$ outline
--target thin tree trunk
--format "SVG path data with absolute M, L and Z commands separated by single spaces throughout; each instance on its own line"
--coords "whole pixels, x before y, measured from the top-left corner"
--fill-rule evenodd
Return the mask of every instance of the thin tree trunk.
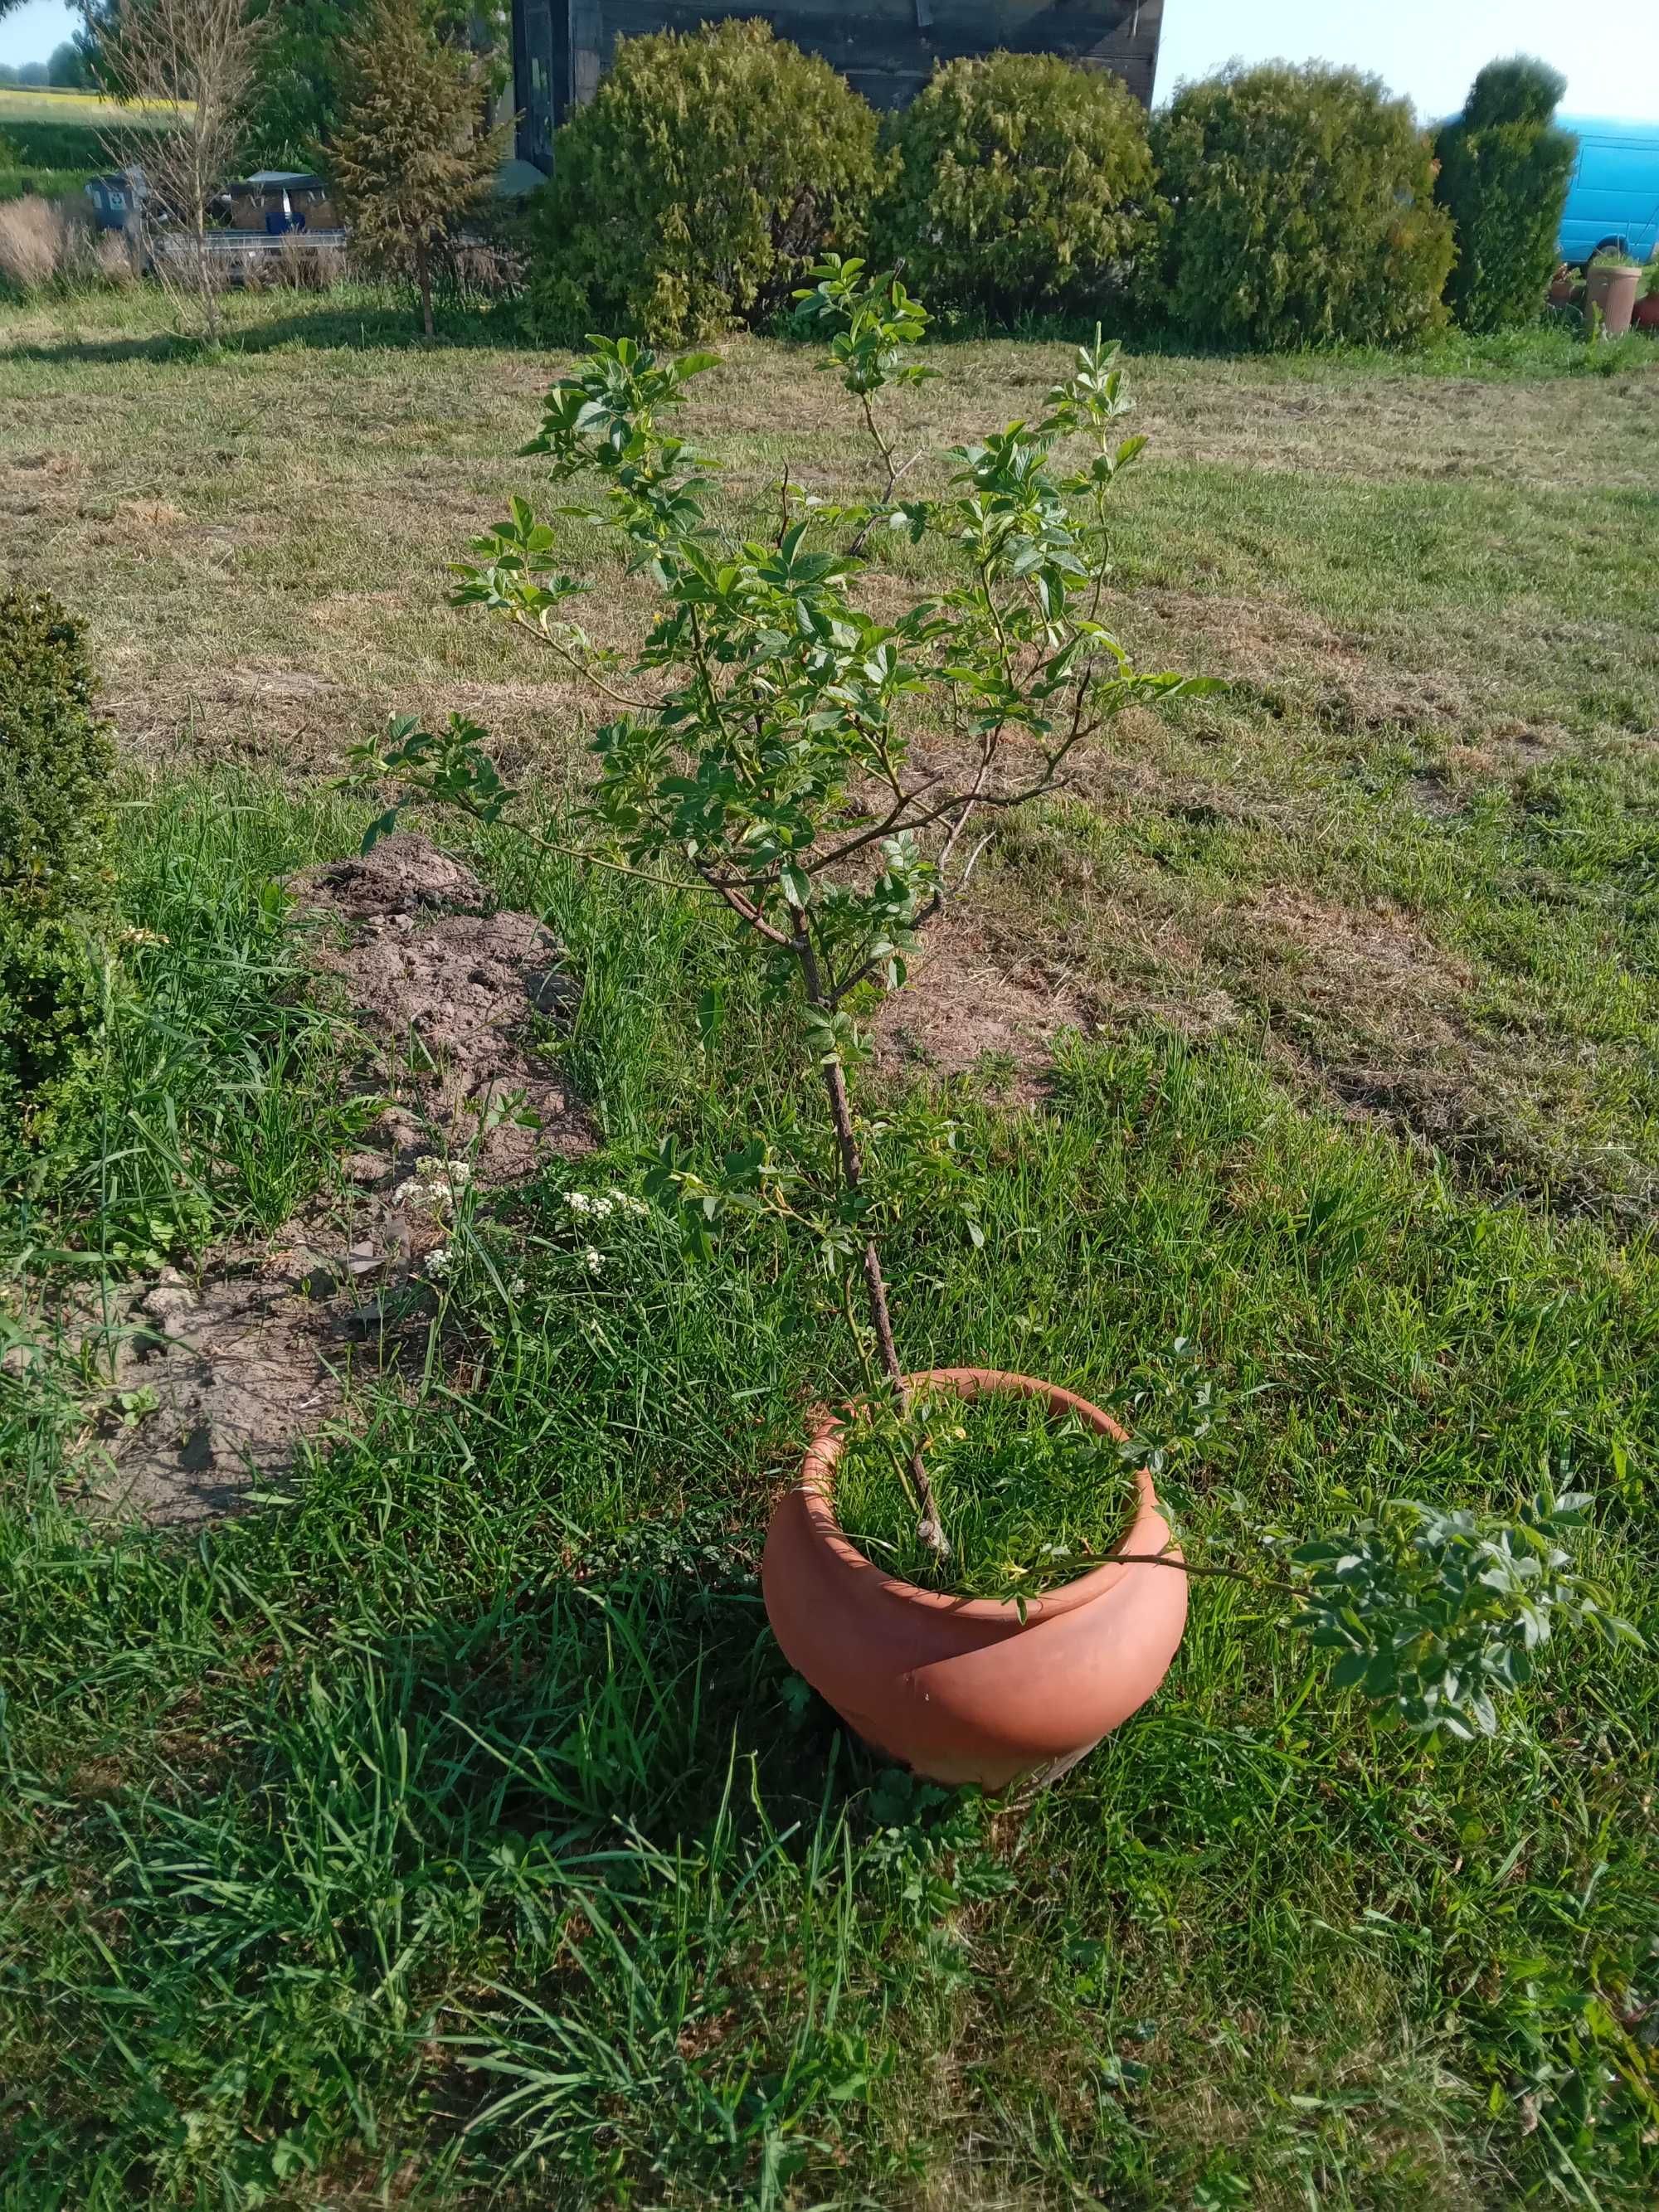
M 421 301 L 423 335 L 430 340 L 434 334 L 430 268 L 428 247 L 423 240 L 416 248 L 416 278 Z
M 193 209 L 198 291 L 209 341 L 216 344 L 220 336 L 220 321 L 217 301 L 212 278 L 207 240 L 208 222 L 206 198 L 198 178 Z
M 909 1397 L 896 1344 L 877 1243 L 870 1237 L 863 1247 L 863 1273 L 883 1367 L 902 1411 L 908 1411 Z M 844 1178 L 850 1189 L 862 1187 L 862 1164 L 853 1121 L 844 1071 L 839 1060 L 832 1060 L 823 1068 Z M 948 1558 L 951 1549 L 921 1451 L 918 1445 L 910 1451 L 909 1468 L 921 1517 L 918 1525 L 918 1536 L 939 1559 Z M 813 1003 L 822 1004 L 815 957 L 809 946 L 799 949 Z

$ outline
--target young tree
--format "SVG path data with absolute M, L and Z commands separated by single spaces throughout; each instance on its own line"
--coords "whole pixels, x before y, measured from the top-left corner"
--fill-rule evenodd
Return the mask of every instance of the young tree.
M 142 123 L 111 132 L 105 142 L 112 166 L 142 172 L 145 187 L 138 209 L 146 258 L 166 289 L 194 309 L 209 339 L 217 341 L 221 325 L 218 299 L 223 272 L 209 244 L 212 204 L 235 174 L 264 26 L 248 14 L 247 0 L 122 0 L 103 37 L 101 64 L 106 81 L 121 103 L 142 109 Z
M 477 58 L 437 37 L 419 0 L 378 0 L 347 49 L 345 108 L 329 154 L 329 169 L 357 250 L 373 264 L 413 279 L 418 289 L 424 335 L 433 336 L 432 274 L 434 254 L 452 234 L 461 215 L 486 194 L 505 154 L 507 127 L 484 128 L 483 86 Z
M 1527 322 L 1538 317 L 1557 258 L 1559 231 L 1577 143 L 1572 136 L 1555 125 L 1554 111 L 1565 88 L 1564 78 L 1543 62 L 1517 57 L 1488 64 L 1475 78 L 1462 113 L 1444 125 L 1437 136 L 1436 198 L 1450 212 L 1455 226 L 1458 257 L 1449 283 L 1449 298 L 1458 320 L 1471 330 L 1486 331 Z
M 323 151 L 331 142 L 342 113 L 347 48 L 374 0 L 249 0 L 250 14 L 265 21 L 248 109 L 242 158 L 249 167 L 307 170 L 322 166 Z M 511 0 L 420 0 L 421 11 L 438 37 L 476 52 L 483 81 L 492 94 L 504 90 L 511 80 Z M 102 49 L 123 0 L 73 0 L 84 21 L 76 40 L 94 83 L 100 80 Z M 17 0 L 0 0 L 1 16 Z
M 831 256 L 799 295 L 802 327 L 821 331 L 869 438 L 877 495 L 842 506 L 781 481 L 769 536 L 740 541 L 705 506 L 713 463 L 669 427 L 710 353 L 662 362 L 631 340 L 599 337 L 548 394 L 540 436 L 523 450 L 546 457 L 558 524 L 515 497 L 507 520 L 475 541 L 456 598 L 504 621 L 607 694 L 622 711 L 592 739 L 599 772 L 584 811 L 591 840 L 538 828 L 536 798 L 503 781 L 480 726 L 457 714 L 441 733 L 406 718 L 353 757 L 395 797 L 366 837 L 370 846 L 411 806 L 453 810 L 479 823 L 512 823 L 532 846 L 674 888 L 698 885 L 744 925 L 797 1054 L 800 1109 L 714 1164 L 665 1139 L 644 1183 L 701 1256 L 716 1224 L 768 1220 L 818 1248 L 869 1377 L 865 1411 L 880 1420 L 939 1588 L 951 1589 L 953 1549 L 931 1475 L 928 1425 L 896 1340 L 882 1246 L 907 1218 L 942 1227 L 963 1184 L 955 1128 L 932 1104 L 888 1098 L 872 1114 L 862 1091 L 870 1001 L 903 985 L 907 954 L 963 890 L 998 823 L 1060 790 L 1128 710 L 1222 688 L 1216 681 L 1138 671 L 1111 630 L 1115 485 L 1146 441 L 1121 433 L 1131 403 L 1115 344 L 1083 345 L 1036 422 L 1017 422 L 953 450 L 933 496 L 902 492 L 898 423 L 885 404 L 933 372 L 909 354 L 929 318 L 899 279 Z M 1261 1541 L 1277 1569 L 1121 1551 L 1120 1560 L 1243 1581 L 1290 1601 L 1315 1644 L 1339 1654 L 1334 1684 L 1358 1686 L 1410 1729 L 1462 1738 L 1497 1729 L 1496 1698 L 1528 1680 L 1553 1613 L 1619 1638 L 1636 1632 L 1605 1615 L 1563 1540 L 1591 1500 L 1543 1492 L 1508 1524 L 1405 1499 L 1290 1552 L 1272 1530 Z M 578 517 L 655 589 L 655 619 L 633 653 L 596 645 L 573 617 L 592 582 L 567 570 Z M 933 544 L 940 582 L 884 622 L 855 597 L 866 547 L 877 537 Z M 925 770 L 913 744 L 933 738 L 938 765 Z M 821 1086 L 828 1116 L 809 1113 L 807 1085 Z

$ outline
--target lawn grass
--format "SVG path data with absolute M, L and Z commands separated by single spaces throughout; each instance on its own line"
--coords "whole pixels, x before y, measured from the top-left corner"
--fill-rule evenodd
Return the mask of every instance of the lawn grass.
M 1654 1686 L 1646 1656 L 1559 1648 L 1488 1745 L 1437 1754 L 1376 1728 L 1250 1594 L 1206 1583 L 1166 1690 L 1060 1786 L 1019 1812 L 942 1796 L 872 1768 L 791 1684 L 758 1608 L 758 1541 L 815 1404 L 857 1381 L 829 1284 L 783 1245 L 736 1240 L 691 1270 L 653 1221 L 574 1219 L 563 1193 L 629 1183 L 663 1134 L 710 1150 L 790 1115 L 793 1047 L 745 963 L 678 896 L 539 859 L 502 831 L 469 852 L 504 896 L 547 915 L 585 988 L 568 1056 L 604 1149 L 463 1221 L 426 1388 L 365 1407 L 286 1503 L 191 1539 L 87 1528 L 58 1496 L 79 1419 L 60 1388 L 1 1378 L 0 1678 L 0 2206 L 517 2204 L 1500 2208 L 1533 2200 L 1645 2207 L 1656 2191 Z M 1077 796 L 1001 842 L 970 924 L 1028 985 L 1084 1018 L 1024 1114 L 957 1085 L 984 1249 L 951 1220 L 908 1226 L 889 1254 L 905 1362 L 1023 1366 L 1175 1433 L 1196 1376 L 1213 1389 L 1217 1418 L 1165 1480 L 1195 1540 L 1246 1545 L 1264 1522 L 1312 1530 L 1396 1493 L 1510 1507 L 1553 1467 L 1595 1497 L 1590 1563 L 1649 1631 L 1659 1272 L 1644 1205 L 1654 1151 L 1653 745 L 1659 663 L 1641 592 L 1650 565 L 1656 374 L 1431 380 L 1393 363 L 1146 361 L 1135 368 L 1156 456 L 1125 489 L 1125 635 L 1238 678 L 1232 698 L 1144 728 Z M 383 344 L 394 305 L 240 302 L 246 349 L 194 359 L 122 301 L 32 309 L 0 323 L 0 548 L 94 613 L 133 765 L 118 856 L 126 919 L 150 933 L 148 1006 L 118 1024 L 118 1126 L 50 1218 L 9 1224 L 15 1267 L 88 1236 L 113 1156 L 133 1212 L 173 1201 L 176 1244 L 271 1221 L 350 1139 L 332 1107 L 350 1042 L 299 993 L 270 880 L 354 841 L 360 822 L 322 780 L 392 706 L 482 710 L 550 787 L 568 774 L 591 703 L 438 605 L 443 561 L 531 471 L 511 459 L 553 362 L 524 351 Z M 832 481 L 853 448 L 801 353 L 742 342 L 694 429 L 738 459 L 730 500 L 753 513 L 784 454 Z M 927 404 L 936 436 L 1039 406 L 1060 347 L 952 347 Z M 699 996 L 732 973 L 718 1070 L 699 1050 Z
M 1560 1650 L 1492 1745 L 1437 1758 L 1374 1729 L 1249 1595 L 1206 1587 L 1166 1692 L 1079 1773 L 1018 1818 L 879 1776 L 793 1700 L 760 1615 L 754 1573 L 767 1503 L 798 1449 L 808 1402 L 855 1382 L 827 1285 L 784 1248 L 737 1243 L 690 1273 L 665 1231 L 623 1213 L 574 1234 L 561 1193 L 632 1177 L 641 1139 L 667 1129 L 708 1147 L 783 1110 L 786 1047 L 742 966 L 728 1011 L 731 1067 L 712 1090 L 697 1049 L 697 996 L 726 957 L 677 898 L 547 869 L 501 838 L 482 857 L 503 892 L 545 909 L 589 983 L 571 1055 L 611 1147 L 463 1229 L 445 1327 L 449 1376 L 326 1453 L 292 1503 L 191 1541 L 87 1531 L 52 1498 L 66 1432 L 40 1399 L 14 1398 L 5 1509 L 6 2072 L 14 2089 L 8 2205 L 270 2203 L 486 2203 L 509 2165 L 522 2203 L 1165 2203 L 1508 2204 L 1549 2174 L 1582 2203 L 1645 2202 L 1651 2052 L 1639 2034 L 1650 1969 L 1653 1686 L 1646 1659 Z M 1149 1420 L 1188 1377 L 1176 1339 L 1197 1345 L 1222 1418 L 1169 1480 L 1195 1537 L 1243 1543 L 1263 1518 L 1310 1528 L 1383 1492 L 1510 1504 L 1554 1460 L 1597 1495 L 1595 1561 L 1620 1605 L 1649 1614 L 1643 1511 L 1659 1279 L 1649 1247 L 1462 1196 L 1395 1142 L 1295 1106 L 1249 1052 L 1165 1039 L 1066 1048 L 1048 1111 L 1018 1121 L 963 1098 L 987 1242 L 917 1229 L 890 1252 L 905 1359 L 1022 1363 Z M 265 872 L 346 842 L 347 826 L 268 786 L 173 786 L 130 817 L 131 911 L 156 921 L 155 860 L 189 820 L 227 916 L 248 915 Z M 211 1115 L 202 1095 L 180 1115 L 186 1152 Z
M 1659 1190 L 1651 872 L 1659 647 L 1651 617 L 1659 350 L 1638 337 L 1616 357 L 1547 330 L 1509 343 L 1447 341 L 1449 358 L 1318 356 L 1251 362 L 1147 355 L 1132 366 L 1150 457 L 1122 486 L 1119 628 L 1141 659 L 1227 675 L 1233 692 L 1174 722 L 1135 721 L 1082 799 L 1003 838 L 985 866 L 978 957 L 1046 1017 L 1133 1030 L 1146 1020 L 1250 1037 L 1307 1091 L 1418 1133 L 1488 1189 L 1639 1214 Z M 393 711 L 468 712 L 497 733 L 509 763 L 566 776 L 606 702 L 481 622 L 441 613 L 446 564 L 536 471 L 516 458 L 557 357 L 491 340 L 493 324 L 456 318 L 453 340 L 421 348 L 406 302 L 366 292 L 236 298 L 230 349 L 203 362 L 148 295 L 85 295 L 0 319 L 0 551 L 77 605 L 94 602 L 116 718 L 133 744 L 323 773 Z M 742 338 L 699 390 L 687 426 L 726 460 L 725 512 L 758 523 L 783 462 L 823 489 L 862 483 L 860 442 L 808 350 Z M 908 425 L 918 445 L 945 446 L 996 420 L 1035 413 L 1067 352 L 1059 343 L 943 346 Z M 624 637 L 642 602 L 620 579 L 589 610 L 599 634 Z M 927 580 L 915 556 L 895 556 L 867 586 L 885 605 Z
M 1133 1474 L 1118 1440 L 1103 1437 L 1074 1413 L 1059 1417 L 1040 1399 L 989 1398 L 963 1404 L 948 1394 L 912 1402 L 912 1425 L 874 1427 L 866 1420 L 846 1425 L 833 1472 L 836 1519 L 859 1550 L 905 1582 L 949 1595 L 1019 1601 L 1061 1587 L 1101 1564 L 1121 1539 L 1137 1504 Z M 951 1551 L 943 1556 L 918 1535 L 921 1506 L 908 1463 L 911 1445 L 920 1448 Z

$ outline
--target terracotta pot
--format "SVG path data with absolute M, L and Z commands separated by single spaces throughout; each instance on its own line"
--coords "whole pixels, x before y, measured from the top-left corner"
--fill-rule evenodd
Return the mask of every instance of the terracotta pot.
M 897 1579 L 860 1553 L 840 1528 L 830 1504 L 842 1423 L 829 1417 L 814 1434 L 799 1480 L 777 1506 L 769 1531 L 761 1573 L 768 1616 L 786 1656 L 857 1734 L 882 1755 L 935 1781 L 1000 1790 L 1022 1779 L 1054 1780 L 1151 1697 L 1164 1680 L 1182 1635 L 1188 1605 L 1187 1576 L 1176 1565 L 1108 1561 L 1080 1578 L 1028 1603 L 1023 1625 L 1012 1602 L 939 1595 Z M 1055 1412 L 1074 1412 L 1100 1433 L 1122 1442 L 1126 1434 L 1104 1412 L 1068 1392 L 1029 1376 L 970 1368 L 933 1370 L 908 1378 L 913 1386 L 1045 1397 Z M 1149 1474 L 1138 1474 L 1139 1505 L 1119 1550 L 1158 1555 L 1171 1545 Z
M 1587 283 L 1586 312 L 1594 307 L 1601 309 L 1604 330 L 1609 337 L 1620 337 L 1630 329 L 1641 271 L 1637 267 L 1591 267 Z
M 1558 307 L 1576 305 L 1583 289 L 1583 280 L 1576 270 L 1563 268 L 1551 281 L 1547 295 L 1550 304 Z
M 1647 331 L 1659 331 L 1659 292 L 1649 292 L 1638 299 L 1632 312 L 1632 326 Z

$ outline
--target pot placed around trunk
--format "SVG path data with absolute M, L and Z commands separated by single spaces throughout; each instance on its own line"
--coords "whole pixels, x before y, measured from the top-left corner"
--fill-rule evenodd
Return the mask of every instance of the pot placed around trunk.
M 1638 267 L 1612 266 L 1590 268 L 1587 283 L 1586 311 L 1594 307 L 1601 310 L 1605 333 L 1611 338 L 1624 335 L 1630 329 L 1641 272 Z
M 1027 1601 L 1023 1623 L 1012 1601 L 951 1597 L 899 1580 L 858 1551 L 839 1526 L 831 1504 L 843 1424 L 831 1416 L 814 1433 L 799 1479 L 779 1504 L 769 1529 L 761 1574 L 768 1617 L 787 1658 L 859 1736 L 881 1754 L 932 1780 L 1000 1791 L 1023 1779 L 1053 1780 L 1146 1701 L 1164 1680 L 1184 1631 L 1188 1578 L 1179 1565 L 1109 1559 L 1075 1581 Z M 972 1368 L 934 1370 L 907 1378 L 910 1387 L 1044 1397 L 1057 1413 L 1073 1413 L 1103 1436 L 1126 1442 L 1125 1432 L 1103 1411 L 1071 1393 L 1030 1376 Z M 1147 1472 L 1138 1474 L 1139 1504 L 1118 1550 L 1180 1561 Z

